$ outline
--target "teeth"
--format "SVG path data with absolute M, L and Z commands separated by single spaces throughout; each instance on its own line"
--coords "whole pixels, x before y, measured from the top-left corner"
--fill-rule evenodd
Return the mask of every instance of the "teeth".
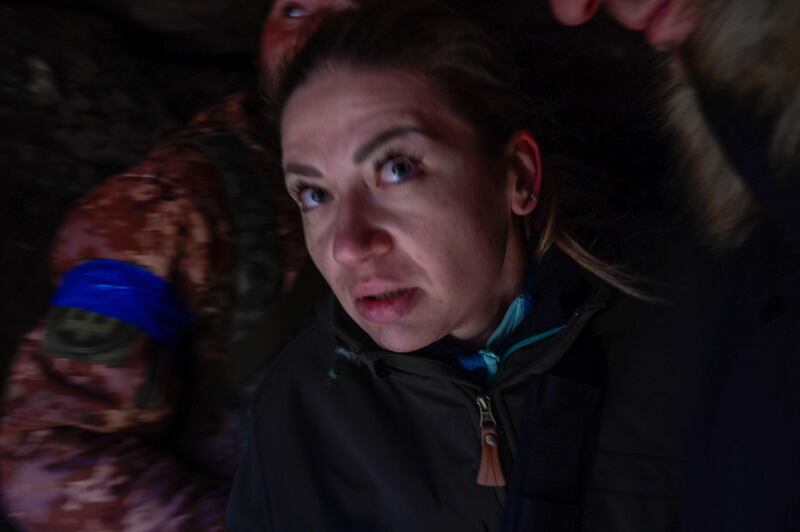
M 377 300 L 381 300 L 396 296 L 401 294 L 404 290 L 405 289 L 401 289 L 397 290 L 378 295 L 374 296 L 371 296 L 371 298 Z

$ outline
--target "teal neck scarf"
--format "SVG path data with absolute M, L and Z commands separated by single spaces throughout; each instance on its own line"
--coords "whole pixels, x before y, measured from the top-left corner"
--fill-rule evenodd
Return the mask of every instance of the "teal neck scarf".
M 531 271 L 528 276 L 527 285 L 523 293 L 512 301 L 499 325 L 492 334 L 487 341 L 485 347 L 470 355 L 459 356 L 458 360 L 462 367 L 477 379 L 486 385 L 490 384 L 500 367 L 514 351 L 560 332 L 565 326 L 558 326 L 530 336 L 504 349 L 510 338 L 524 320 L 533 312 L 537 285 L 535 271 Z

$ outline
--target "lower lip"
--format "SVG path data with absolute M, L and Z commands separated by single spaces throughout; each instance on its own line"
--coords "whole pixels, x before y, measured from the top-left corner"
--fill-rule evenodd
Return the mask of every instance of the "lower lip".
M 396 295 L 382 299 L 360 298 L 355 301 L 356 308 L 360 315 L 370 322 L 377 323 L 391 323 L 401 318 L 413 309 L 418 299 L 419 290 L 415 288 L 403 290 Z

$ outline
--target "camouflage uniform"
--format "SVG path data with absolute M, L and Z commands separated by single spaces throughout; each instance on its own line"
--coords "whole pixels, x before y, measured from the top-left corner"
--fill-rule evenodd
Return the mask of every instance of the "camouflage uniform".
M 243 396 L 225 392 L 240 385 L 226 370 L 233 343 L 266 317 L 271 305 L 284 297 L 306 261 L 297 209 L 284 191 L 276 151 L 252 133 L 265 130 L 249 107 L 256 97 L 245 90 L 195 118 L 190 126 L 153 151 L 144 162 L 100 185 L 71 210 L 55 242 L 52 258 L 57 291 L 48 317 L 24 338 L 10 370 L 0 434 L 0 482 L 4 508 L 15 523 L 27 530 L 221 530 L 225 501 L 241 443 L 239 414 Z

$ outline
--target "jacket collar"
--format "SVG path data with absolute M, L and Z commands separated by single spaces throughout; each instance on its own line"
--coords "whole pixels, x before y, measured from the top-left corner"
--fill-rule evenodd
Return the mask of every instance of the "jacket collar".
M 537 282 L 535 308 L 503 342 L 499 349 L 509 349 L 517 344 L 521 344 L 512 357 L 504 363 L 505 367 L 492 386 L 504 385 L 534 373 L 544 373 L 558 362 L 593 315 L 608 305 L 612 296 L 611 289 L 585 274 L 573 261 L 558 250 L 551 250 L 537 265 Z M 457 362 L 457 356 L 463 352 L 459 344 L 449 339 L 443 339 L 418 351 L 407 353 L 395 353 L 379 347 L 344 311 L 333 294 L 329 294 L 318 308 L 318 319 L 338 343 L 338 357 L 348 359 L 367 366 L 375 377 L 382 378 L 390 373 L 401 372 L 448 380 L 472 387 L 480 387 Z M 526 340 L 561 326 L 564 328 L 548 342 L 548 349 L 533 349 L 531 345 L 525 345 Z

